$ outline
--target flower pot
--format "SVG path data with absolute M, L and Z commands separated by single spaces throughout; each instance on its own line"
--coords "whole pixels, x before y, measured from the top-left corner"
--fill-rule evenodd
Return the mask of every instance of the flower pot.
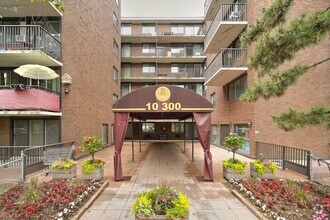
M 77 176 L 77 173 L 76 164 L 73 164 L 70 168 L 65 170 L 63 169 L 59 169 L 57 168 L 53 169 L 52 175 L 52 179 L 71 179 Z
M 90 174 L 85 174 L 83 171 L 82 174 L 81 179 L 84 180 L 101 180 L 103 178 L 104 174 L 104 169 L 102 168 L 103 169 L 99 168 L 94 168 L 92 173 Z
M 245 173 L 242 173 L 242 174 L 236 171 L 232 168 L 230 167 L 226 167 L 228 168 L 223 167 L 223 177 L 228 180 L 233 179 L 244 179 L 246 178 Z
M 266 168 L 266 171 L 262 177 L 254 167 L 253 163 L 251 161 L 250 166 L 250 175 L 255 178 L 266 179 L 275 179 L 275 174 L 272 173 L 271 168 L 270 170 L 267 166 Z
M 165 215 L 156 215 L 148 217 L 146 217 L 141 214 L 136 214 L 135 217 L 136 220 L 167 220 L 168 218 L 167 219 Z M 182 219 L 189 219 L 189 214 L 188 216 L 184 218 L 179 218 Z M 175 218 L 170 218 L 173 219 L 177 219 Z

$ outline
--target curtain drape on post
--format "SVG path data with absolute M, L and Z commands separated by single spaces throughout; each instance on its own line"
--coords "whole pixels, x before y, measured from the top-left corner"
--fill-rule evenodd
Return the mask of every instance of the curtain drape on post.
M 212 156 L 210 150 L 210 139 L 211 119 L 211 113 L 193 113 L 193 114 L 195 121 L 196 127 L 199 137 L 200 142 L 204 150 L 204 180 L 211 181 L 213 181 L 213 173 L 212 160 Z
M 125 136 L 127 130 L 129 117 L 129 113 L 115 113 L 114 116 L 114 125 L 115 131 L 114 129 L 115 143 L 114 163 L 114 171 L 115 181 L 117 181 L 122 180 L 123 176 L 122 166 L 121 155 L 122 148 Z

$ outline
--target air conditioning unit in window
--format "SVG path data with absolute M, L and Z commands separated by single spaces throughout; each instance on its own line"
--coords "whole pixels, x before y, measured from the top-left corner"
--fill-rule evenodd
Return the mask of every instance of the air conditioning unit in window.
M 173 32 L 163 32 L 163 35 L 173 35 Z
M 15 35 L 15 41 L 18 42 L 26 42 L 26 35 Z

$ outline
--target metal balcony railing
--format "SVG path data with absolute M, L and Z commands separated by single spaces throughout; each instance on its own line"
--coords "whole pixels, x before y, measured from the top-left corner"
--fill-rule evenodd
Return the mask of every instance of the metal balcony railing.
M 38 25 L 0 25 L 0 51 L 7 50 L 40 50 L 59 61 L 61 61 L 62 55 L 61 46 L 61 42 L 54 36 L 45 30 L 45 29 Z
M 154 78 L 158 77 L 158 78 L 179 79 L 198 78 L 203 76 L 202 68 L 190 68 L 182 67 L 184 68 L 179 67 L 167 68 L 163 67 L 159 68 L 151 67 L 142 67 L 140 68 L 134 67 L 130 68 L 122 68 L 122 79 L 135 79 L 150 78 Z
M 207 11 L 212 0 L 205 0 L 204 5 L 204 13 L 205 15 Z
M 246 16 L 246 12 L 247 8 L 246 9 L 246 4 L 221 4 L 216 15 L 209 28 L 206 34 L 204 41 L 204 45 L 209 45 L 209 44 L 218 28 L 219 28 L 220 23 L 225 22 L 240 22 L 245 21 L 247 20 Z
M 203 48 L 201 46 L 197 49 L 180 47 L 181 48 L 171 48 L 173 49 L 166 47 L 156 47 L 158 48 L 149 49 L 149 51 L 148 52 L 144 52 L 140 50 L 139 51 L 135 49 L 136 50 L 130 51 L 122 51 L 122 58 L 138 58 L 151 57 L 164 58 L 177 57 L 181 57 L 204 56 L 203 51 L 202 53 Z
M 207 67 L 204 73 L 205 79 L 205 81 L 207 81 L 222 68 L 230 69 L 231 68 L 242 68 L 247 67 L 247 49 L 245 48 L 230 48 L 226 49 L 222 49 Z

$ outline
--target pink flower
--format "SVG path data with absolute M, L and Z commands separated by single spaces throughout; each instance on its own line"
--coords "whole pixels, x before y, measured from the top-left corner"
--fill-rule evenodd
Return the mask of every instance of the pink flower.
M 88 137 L 86 141 L 89 143 L 92 142 L 92 138 L 90 137 Z

